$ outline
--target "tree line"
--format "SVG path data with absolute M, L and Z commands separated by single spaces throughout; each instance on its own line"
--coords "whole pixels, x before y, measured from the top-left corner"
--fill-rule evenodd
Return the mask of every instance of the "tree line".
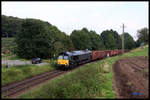
M 2 15 L 2 37 L 6 37 L 8 34 L 8 37 L 15 37 L 15 41 L 17 45 L 14 49 L 14 53 L 21 57 L 26 58 L 40 57 L 43 58 L 50 58 L 57 57 L 59 53 L 65 51 L 82 50 L 86 49 L 93 50 L 106 50 L 121 49 L 121 45 L 122 41 L 121 42 L 122 33 L 120 36 L 116 31 L 112 29 L 108 30 L 104 30 L 100 35 L 98 34 L 93 30 L 89 30 L 85 27 L 80 30 L 73 30 L 69 37 L 65 32 L 60 31 L 57 27 L 53 25 L 48 22 L 37 19 L 25 18 L 27 19 L 22 19 L 15 17 Z M 142 36 L 143 38 L 143 35 L 138 35 L 138 37 L 139 37 L 137 41 L 134 41 L 133 37 L 128 33 L 124 33 L 125 47 L 125 49 L 130 49 L 134 48 L 138 46 L 143 42 L 148 43 L 148 38 L 145 42 L 145 39 L 140 37 Z M 139 34 L 140 34 L 141 30 L 138 30 Z

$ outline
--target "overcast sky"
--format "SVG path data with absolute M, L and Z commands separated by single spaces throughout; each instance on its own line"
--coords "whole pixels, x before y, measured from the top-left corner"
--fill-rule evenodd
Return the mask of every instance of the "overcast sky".
M 69 35 L 70 35 L 73 30 L 76 29 L 78 30 L 83 28 L 84 27 L 88 28 L 90 30 L 94 30 L 99 34 L 103 31 L 107 29 L 112 29 L 116 31 L 120 34 L 122 34 L 122 23 L 124 23 L 126 27 L 124 32 L 128 32 L 136 41 L 136 38 L 137 30 L 142 28 L 144 27 L 148 27 L 149 18 L 148 9 L 148 2 L 32 2 L 6 2 L 2 1 L 2 15 L 12 16 L 22 18 L 31 18 L 40 19 L 44 21 L 47 21 L 53 25 L 57 26 L 58 28 L 59 29 Z

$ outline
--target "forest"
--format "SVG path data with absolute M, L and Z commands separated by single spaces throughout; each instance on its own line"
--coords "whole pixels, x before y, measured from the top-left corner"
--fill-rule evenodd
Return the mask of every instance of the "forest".
M 29 18 L 23 19 L 17 17 L 1 15 L 2 19 L 2 29 L 1 36 L 11 38 L 11 37 L 16 38 L 14 42 L 18 45 L 14 48 L 14 53 L 20 57 L 29 59 L 34 57 L 49 58 L 54 58 L 58 56 L 58 53 L 65 51 L 82 50 L 88 49 L 91 50 L 109 50 L 120 49 L 122 48 L 121 43 L 122 45 L 122 33 L 120 36 L 116 31 L 112 29 L 108 30 L 103 30 L 102 33 L 97 33 L 93 30 L 89 30 L 85 27 L 84 27 L 80 30 L 73 29 L 75 30 L 73 30 L 70 35 L 68 35 L 60 30 L 54 25 L 48 22 L 38 19 Z M 147 28 L 143 28 L 138 30 L 137 29 L 137 34 L 138 38 L 136 42 L 130 34 L 131 33 L 125 32 L 124 35 L 125 45 L 125 49 L 132 49 L 140 46 L 141 43 L 148 43 L 148 30 Z

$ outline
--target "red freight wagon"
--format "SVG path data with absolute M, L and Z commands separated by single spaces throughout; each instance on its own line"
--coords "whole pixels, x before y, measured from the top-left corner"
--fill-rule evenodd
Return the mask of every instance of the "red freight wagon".
M 107 56 L 112 56 L 112 50 L 106 50 L 103 52 L 105 52 Z
M 115 56 L 121 54 L 121 50 L 112 50 L 111 55 L 111 56 Z
M 114 56 L 118 55 L 118 50 L 112 50 L 112 55 Z
M 118 50 L 118 54 L 122 54 L 122 50 Z
M 106 53 L 107 52 L 101 51 L 92 51 L 92 60 L 95 60 L 103 58 L 107 56 Z
M 125 49 L 124 52 L 129 52 L 129 50 Z
M 111 56 L 114 56 L 115 55 L 115 51 L 113 50 L 111 50 Z

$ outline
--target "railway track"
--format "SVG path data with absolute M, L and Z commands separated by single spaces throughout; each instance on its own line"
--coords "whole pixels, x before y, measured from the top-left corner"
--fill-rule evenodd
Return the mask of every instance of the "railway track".
M 53 71 L 47 72 L 43 74 L 35 76 L 31 78 L 26 79 L 22 81 L 11 84 L 6 86 L 2 87 L 2 96 L 6 97 L 10 97 L 18 93 L 19 92 L 23 91 L 29 88 L 34 86 L 35 85 L 39 84 L 45 81 L 53 78 L 62 74 L 66 72 L 66 71 L 55 70 Z
M 61 71 L 63 70 L 56 70 L 44 73 L 30 78 L 23 80 L 22 81 L 10 84 L 3 87 L 2 87 L 1 91 L 2 89 L 2 96 L 5 97 L 9 97 L 7 98 L 11 97 L 15 97 L 17 93 L 18 94 L 20 92 L 22 92 L 33 87 L 34 86 L 35 86 L 43 82 L 54 78 L 60 75 L 71 71 L 86 64 L 86 63 L 79 65 L 74 68 L 73 68 L 69 70 Z

